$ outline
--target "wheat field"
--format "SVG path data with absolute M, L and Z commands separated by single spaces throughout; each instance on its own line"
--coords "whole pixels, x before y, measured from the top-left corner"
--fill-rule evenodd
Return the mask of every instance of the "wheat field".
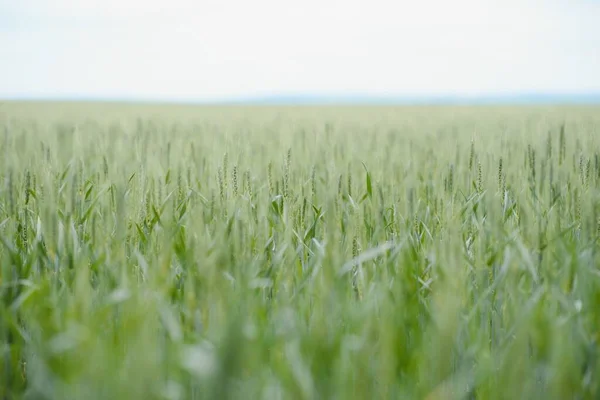
M 600 396 L 599 348 L 600 326 L 600 106 L 288 107 L 137 105 L 103 103 L 4 103 L 0 108 L 0 399 L 594 399 Z

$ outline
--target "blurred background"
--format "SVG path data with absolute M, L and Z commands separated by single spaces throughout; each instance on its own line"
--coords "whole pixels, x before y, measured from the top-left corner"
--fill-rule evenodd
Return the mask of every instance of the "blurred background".
M 281 1 L 271 0 L 242 1 L 230 0 L 0 0 L 0 98 L 144 100 L 209 102 L 234 101 L 335 99 L 358 100 L 400 100 L 507 97 L 535 101 L 556 97 L 578 102 L 600 97 L 600 12 L 600 2 L 587 0 L 456 1 L 326 0 Z

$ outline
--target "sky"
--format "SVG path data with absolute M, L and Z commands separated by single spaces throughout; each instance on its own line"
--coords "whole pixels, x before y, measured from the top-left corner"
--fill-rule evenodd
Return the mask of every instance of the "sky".
M 528 93 L 600 93 L 600 0 L 421 0 L 417 1 L 389 0 L 167 0 L 0 0 L 0 98 L 39 98 L 177 100 L 203 101 L 284 95 L 443 96 L 483 96 Z

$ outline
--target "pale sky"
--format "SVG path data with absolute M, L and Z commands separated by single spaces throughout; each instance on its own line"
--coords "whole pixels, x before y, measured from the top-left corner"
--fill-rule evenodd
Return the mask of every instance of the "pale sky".
M 287 94 L 358 94 L 378 96 L 484 95 L 542 92 L 565 93 L 600 92 L 600 0 L 414 0 L 304 0 L 300 1 L 268 0 L 0 0 L 0 98 L 21 97 L 122 98 L 180 100 L 206 100 Z

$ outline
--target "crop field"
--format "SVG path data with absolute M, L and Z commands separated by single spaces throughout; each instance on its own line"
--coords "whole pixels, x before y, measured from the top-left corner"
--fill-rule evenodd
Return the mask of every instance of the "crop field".
M 497 399 L 598 399 L 600 392 L 600 106 L 442 107 L 229 107 L 71 103 L 3 103 L 0 112 L 0 399 Z

